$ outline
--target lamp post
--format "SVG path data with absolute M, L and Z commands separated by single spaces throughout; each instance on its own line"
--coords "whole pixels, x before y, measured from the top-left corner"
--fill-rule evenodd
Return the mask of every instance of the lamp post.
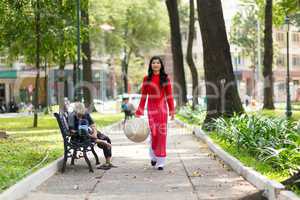
M 288 117 L 288 118 L 292 116 L 291 100 L 290 95 L 290 87 L 289 85 L 290 81 L 290 77 L 289 60 L 289 30 L 290 20 L 288 16 L 286 16 L 285 21 L 286 35 L 287 49 L 287 69 L 286 86 L 287 95 L 286 110 L 286 117 Z
M 81 81 L 81 72 L 80 68 L 81 60 L 81 50 L 80 33 L 80 0 L 77 0 L 77 59 L 76 76 L 76 82 L 78 85 Z M 81 89 L 77 89 L 75 92 L 75 97 L 76 101 L 81 101 L 82 99 Z

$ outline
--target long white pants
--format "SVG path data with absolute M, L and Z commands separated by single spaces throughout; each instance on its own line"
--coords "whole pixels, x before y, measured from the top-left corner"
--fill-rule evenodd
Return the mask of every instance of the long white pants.
M 165 165 L 165 163 L 166 157 L 159 157 L 155 155 L 152 148 L 151 136 L 150 134 L 149 150 L 149 154 L 150 158 L 152 161 L 156 161 L 156 163 L 155 168 L 162 167 L 166 166 Z

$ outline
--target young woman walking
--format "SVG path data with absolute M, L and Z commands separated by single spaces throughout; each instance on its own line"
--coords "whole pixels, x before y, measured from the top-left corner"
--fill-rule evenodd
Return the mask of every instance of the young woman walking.
M 164 65 L 161 58 L 157 56 L 151 58 L 148 69 L 148 74 L 143 79 L 141 91 L 142 96 L 137 110 L 135 113 L 135 117 L 139 117 L 144 114 L 144 109 L 147 97 L 148 96 L 147 108 L 148 114 L 148 121 L 151 133 L 151 144 L 149 150 L 151 161 L 152 166 L 159 170 L 163 170 L 165 164 L 166 152 L 167 127 L 168 115 L 168 109 L 169 111 L 170 120 L 174 120 L 175 109 L 174 108 L 174 102 L 170 80 L 164 69 Z

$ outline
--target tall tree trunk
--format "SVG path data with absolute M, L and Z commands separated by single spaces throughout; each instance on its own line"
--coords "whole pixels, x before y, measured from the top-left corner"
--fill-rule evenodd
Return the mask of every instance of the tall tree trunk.
M 82 44 L 82 51 L 85 56 L 84 55 L 82 59 L 83 69 L 83 80 L 85 83 L 89 83 L 92 87 L 93 83 L 92 76 L 92 66 L 91 57 L 90 38 L 89 33 L 88 33 L 83 43 Z M 92 91 L 90 91 L 89 87 L 83 87 L 83 94 L 85 106 L 88 108 L 92 108 L 93 106 L 93 96 Z M 81 11 L 81 15 L 82 21 L 85 27 L 89 27 L 89 19 L 88 4 L 88 0 L 86 0 L 85 5 Z
M 180 27 L 179 16 L 178 11 L 177 0 L 166 0 L 166 4 L 168 11 L 169 18 L 171 30 L 171 46 L 172 50 L 173 62 L 174 80 L 176 84 L 174 88 L 175 99 L 178 106 L 186 105 L 187 101 L 187 97 L 186 84 L 183 57 L 181 40 Z
M 273 87 L 273 73 L 272 69 L 273 55 L 273 48 L 272 27 L 272 0 L 266 0 L 265 13 L 265 26 L 264 35 L 265 33 L 264 40 L 264 60 L 263 62 L 264 66 L 263 70 L 264 84 L 264 103 L 263 108 L 266 109 L 275 109 L 274 106 L 273 98 L 274 94 Z
M 45 59 L 45 69 L 44 71 L 45 75 L 44 80 L 45 84 L 44 82 L 45 96 L 45 104 L 47 111 L 49 110 L 48 107 L 49 109 L 48 100 L 48 66 L 47 59 Z
M 126 47 L 124 47 L 124 56 L 122 60 L 122 70 L 124 86 L 124 92 L 127 93 L 129 92 L 128 83 L 128 71 L 129 63 L 132 52 L 131 48 L 128 52 Z
M 123 48 L 123 53 L 124 55 L 121 62 L 122 71 L 122 75 L 124 87 L 123 89 L 124 93 L 128 93 L 128 79 L 127 72 L 128 74 L 129 57 L 130 56 L 128 52 L 127 47 L 125 44 Z M 124 25 L 124 30 L 123 39 L 126 40 L 127 40 L 128 34 L 128 20 L 125 21 L 127 22 Z M 126 15 L 126 19 L 128 18 L 128 12 Z
M 189 31 L 187 49 L 187 53 L 186 58 L 188 65 L 189 65 L 192 77 L 192 81 L 193 85 L 192 84 L 193 90 L 192 88 L 193 99 L 192 108 L 194 111 L 195 106 L 199 104 L 198 101 L 199 90 L 198 89 L 198 74 L 193 58 L 193 44 L 195 32 L 195 27 L 194 22 L 195 24 L 194 8 L 195 10 L 194 4 L 194 0 L 190 0 L 190 8 L 189 27 Z
M 66 62 L 65 58 L 64 51 L 60 51 L 59 54 L 59 68 L 58 72 L 57 91 L 57 97 L 59 108 L 59 112 L 63 113 L 65 111 L 64 108 L 64 97 L 65 85 L 64 83 L 65 79 L 64 75 L 64 70 Z M 63 1 L 61 0 L 59 0 L 58 7 L 59 5 L 59 10 L 60 20 L 62 20 L 64 19 L 63 10 Z M 59 34 L 59 37 L 61 44 L 63 43 L 65 39 L 64 36 L 64 27 L 61 27 Z
M 37 127 L 38 125 L 38 117 L 39 99 L 39 87 L 40 69 L 40 29 L 40 1 L 38 0 L 36 2 L 35 21 L 36 42 L 36 69 L 37 73 L 35 81 L 35 85 L 34 102 L 34 116 L 33 127 Z
M 73 95 L 73 100 L 77 99 L 76 98 L 76 94 L 77 94 L 75 89 L 77 82 L 77 65 L 76 61 L 74 61 L 73 66 L 73 89 L 74 87 L 73 92 L 74 90 Z
M 65 81 L 64 74 L 65 62 L 64 57 L 61 57 L 59 65 L 58 78 L 57 86 L 58 88 L 57 92 L 58 96 L 57 95 L 59 107 L 59 112 L 62 113 L 65 111 L 64 108 L 64 98 L 65 88 L 64 79 Z
M 221 0 L 197 0 L 197 6 L 199 21 L 203 44 L 204 58 L 204 70 L 206 86 L 207 108 L 207 114 L 204 123 L 206 125 L 214 119 L 223 115 L 231 117 L 235 113 L 239 113 L 243 112 L 242 104 L 238 92 L 232 65 L 229 42 L 228 42 L 223 15 Z

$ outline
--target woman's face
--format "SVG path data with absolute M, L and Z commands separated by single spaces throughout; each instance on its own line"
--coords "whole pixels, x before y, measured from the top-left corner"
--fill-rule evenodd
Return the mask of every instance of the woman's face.
M 158 59 L 154 59 L 151 63 L 152 70 L 156 72 L 159 72 L 161 68 L 161 64 L 159 60 Z

